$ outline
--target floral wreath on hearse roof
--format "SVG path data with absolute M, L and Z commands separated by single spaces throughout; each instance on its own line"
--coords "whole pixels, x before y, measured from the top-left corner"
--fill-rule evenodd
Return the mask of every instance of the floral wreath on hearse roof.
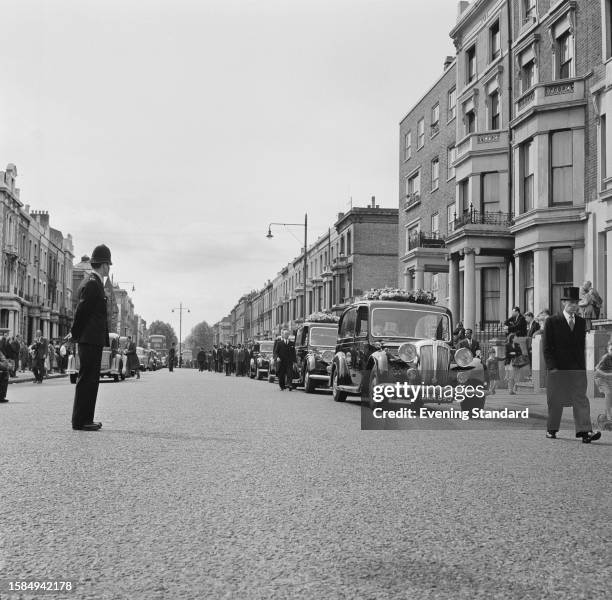
M 319 323 L 339 323 L 339 316 L 334 314 L 330 312 L 322 311 L 311 313 L 305 320 L 308 322 Z
M 437 299 L 432 292 L 419 289 L 410 291 L 396 288 L 387 287 L 383 288 L 371 289 L 363 295 L 364 300 L 383 300 L 407 302 L 432 305 L 436 303 Z

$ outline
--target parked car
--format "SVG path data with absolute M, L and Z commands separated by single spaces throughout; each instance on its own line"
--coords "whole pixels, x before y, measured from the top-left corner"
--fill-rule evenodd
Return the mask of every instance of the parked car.
M 136 354 L 139 360 L 140 370 L 145 371 L 148 365 L 148 350 L 142 347 L 136 347 Z
M 344 401 L 350 395 L 360 395 L 364 403 L 373 408 L 381 405 L 373 400 L 375 385 L 403 383 L 432 386 L 484 385 L 484 368 L 480 360 L 473 357 L 468 348 L 452 351 L 452 323 L 450 310 L 440 306 L 402 301 L 378 300 L 364 300 L 353 304 L 344 311 L 340 319 L 336 349 L 331 370 L 332 397 L 336 401 Z M 387 398 L 386 402 L 409 403 L 418 407 L 425 402 L 452 402 L 453 398 L 428 397 L 424 396 L 413 402 L 404 398 Z M 462 410 L 484 407 L 483 397 L 466 399 L 461 405 Z
M 254 342 L 251 355 L 249 370 L 249 374 L 251 378 L 262 379 L 268 376 L 273 351 L 274 341 L 270 340 L 263 340 Z
M 330 384 L 330 367 L 332 363 L 337 339 L 338 322 L 306 322 L 298 327 L 295 338 L 296 358 L 298 377 L 297 384 L 303 386 L 306 393 L 311 393 L 318 387 L 328 388 Z
M 117 381 L 125 379 L 124 363 L 125 364 L 124 356 L 119 346 L 119 335 L 115 333 L 109 333 L 110 346 L 103 348 L 100 372 L 100 377 L 110 377 Z M 69 374 L 70 382 L 75 385 L 80 367 L 80 362 L 78 354 L 78 344 L 75 344 L 74 351 L 70 354 L 66 371 Z

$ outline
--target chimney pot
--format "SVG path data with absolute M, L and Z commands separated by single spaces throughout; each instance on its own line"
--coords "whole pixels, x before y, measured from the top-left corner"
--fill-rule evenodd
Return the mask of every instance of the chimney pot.
M 374 208 L 375 208 L 375 196 L 372 196 L 371 199 L 371 207 Z
M 468 0 L 460 0 L 458 3 L 458 18 L 460 18 L 462 14 L 468 7 L 470 3 Z

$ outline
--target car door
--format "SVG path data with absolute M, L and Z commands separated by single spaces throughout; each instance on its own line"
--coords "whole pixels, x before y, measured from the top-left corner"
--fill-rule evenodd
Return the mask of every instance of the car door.
M 360 306 L 357 310 L 355 324 L 355 333 L 353 347 L 353 355 L 350 368 L 351 377 L 353 385 L 360 386 L 369 355 L 369 338 L 368 334 L 369 330 L 368 325 L 369 321 L 368 316 L 368 306 Z
M 340 371 L 340 377 L 343 379 L 342 384 L 352 384 L 351 367 L 354 356 L 354 334 L 356 315 L 357 311 L 356 307 L 352 307 L 343 313 L 339 326 L 338 340 L 336 350 L 344 353 L 346 362 L 347 372 Z
M 306 351 L 305 340 L 308 334 L 308 326 L 302 326 L 298 328 L 295 336 L 296 354 L 296 360 L 298 371 L 301 375 L 304 365 L 305 355 Z

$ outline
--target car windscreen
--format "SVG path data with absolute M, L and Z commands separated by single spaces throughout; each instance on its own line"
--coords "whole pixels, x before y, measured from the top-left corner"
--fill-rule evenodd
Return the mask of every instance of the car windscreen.
M 372 313 L 371 334 L 376 337 L 432 339 L 450 341 L 450 324 L 448 315 L 431 311 L 413 309 L 385 308 L 373 308 Z
M 260 346 L 259 351 L 265 353 L 271 353 L 273 350 L 274 342 L 272 341 L 263 341 L 265 342 L 260 342 Z
M 310 344 L 316 346 L 335 346 L 337 339 L 337 327 L 311 327 L 310 332 Z

